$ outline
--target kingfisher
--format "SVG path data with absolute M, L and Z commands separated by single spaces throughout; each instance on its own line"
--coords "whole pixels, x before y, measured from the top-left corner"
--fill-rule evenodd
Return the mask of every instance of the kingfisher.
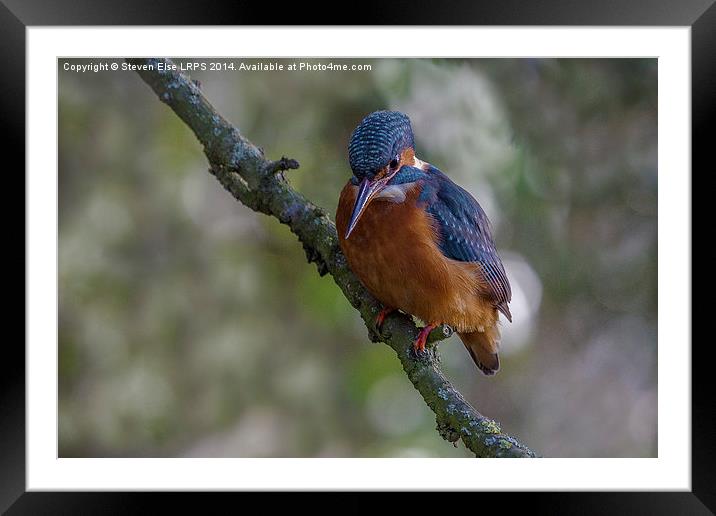
M 477 367 L 486 375 L 494 375 L 499 369 L 499 312 L 512 322 L 510 310 L 511 289 L 504 267 L 496 249 L 487 215 L 474 197 L 437 168 L 416 156 L 413 132 L 409 116 L 397 111 L 377 111 L 366 116 L 355 129 L 350 138 L 348 154 L 352 175 L 341 192 L 336 215 L 336 222 L 340 245 L 351 269 L 363 284 L 383 306 L 375 321 L 378 330 L 388 314 L 396 310 L 415 316 L 425 323 L 413 345 L 415 352 L 423 354 L 429 332 L 444 323 L 456 331 Z

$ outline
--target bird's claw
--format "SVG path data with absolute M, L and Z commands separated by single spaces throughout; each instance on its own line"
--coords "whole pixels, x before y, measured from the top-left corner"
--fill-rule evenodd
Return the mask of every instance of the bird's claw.
M 427 355 L 426 346 L 428 337 L 431 331 L 439 325 L 436 324 L 428 324 L 421 330 L 418 336 L 413 345 L 413 350 L 416 355 L 421 358 Z
M 378 333 L 382 333 L 382 326 L 384 322 L 386 317 L 396 309 L 390 308 L 385 307 L 380 311 L 376 317 L 375 322 L 375 327 Z
M 429 352 L 424 348 L 422 349 L 418 348 L 414 345 L 410 347 L 410 353 L 413 357 L 414 359 L 419 360 L 426 360 L 429 356 Z

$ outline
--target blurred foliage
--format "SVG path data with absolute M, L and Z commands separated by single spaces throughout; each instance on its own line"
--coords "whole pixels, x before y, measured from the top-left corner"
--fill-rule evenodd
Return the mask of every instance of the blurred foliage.
M 366 328 L 329 277 L 320 278 L 286 227 L 235 202 L 208 173 L 201 147 L 180 120 L 131 72 L 72 73 L 59 62 L 59 448 L 61 456 L 470 456 L 462 446 L 455 449 L 437 435 L 434 419 L 388 347 L 368 341 Z M 502 371 L 493 379 L 480 376 L 456 336 L 440 344 L 444 371 L 470 402 L 545 456 L 599 457 L 656 456 L 657 377 L 657 63 L 655 59 L 556 59 L 406 60 L 355 60 L 373 66 L 370 72 L 193 72 L 215 107 L 274 160 L 284 155 L 299 159 L 302 168 L 288 173 L 294 186 L 332 214 L 349 172 L 345 150 L 350 132 L 365 114 L 378 109 L 400 109 L 412 117 L 419 157 L 436 165 L 475 195 L 489 214 L 513 288 L 514 324 L 503 324 Z

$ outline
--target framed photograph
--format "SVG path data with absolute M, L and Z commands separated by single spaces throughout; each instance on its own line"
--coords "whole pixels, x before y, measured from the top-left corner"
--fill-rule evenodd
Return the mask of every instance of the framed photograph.
M 25 348 L 13 347 L 4 395 L 2 508 L 12 514 L 143 506 L 136 491 L 530 491 L 536 507 L 546 510 L 707 514 L 715 508 L 712 404 L 696 382 L 709 362 L 691 341 L 691 169 L 705 153 L 704 127 L 713 119 L 715 8 L 709 0 L 666 7 L 656 0 L 628 10 L 611 3 L 565 6 L 556 0 L 536 7 L 465 3 L 450 10 L 416 8 L 407 18 L 383 6 L 400 25 L 374 25 L 360 12 L 350 26 L 273 26 L 268 6 L 237 14 L 228 6 L 207 12 L 187 3 L 173 9 L 7 2 L 0 8 L 4 61 L 2 109 L 10 131 L 7 154 L 20 156 L 25 196 Z

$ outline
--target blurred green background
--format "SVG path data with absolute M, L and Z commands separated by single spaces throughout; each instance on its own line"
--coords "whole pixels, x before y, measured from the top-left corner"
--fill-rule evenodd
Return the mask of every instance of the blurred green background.
M 438 436 L 433 415 L 411 385 L 390 347 L 369 342 L 366 329 L 330 277 L 320 277 L 286 227 L 237 203 L 207 171 L 207 161 L 192 133 L 133 72 L 74 73 L 66 70 L 59 62 L 59 456 L 346 457 L 471 456 L 461 444 L 456 449 Z M 211 102 L 272 160 L 284 155 L 298 159 L 302 168 L 289 173 L 291 184 L 333 214 L 340 190 L 349 177 L 346 141 L 364 115 L 379 109 L 399 109 L 412 117 L 418 156 L 438 166 L 478 199 L 493 223 L 495 238 L 513 287 L 514 324 L 503 323 L 502 370 L 490 379 L 479 374 L 456 336 L 439 344 L 444 372 L 472 404 L 545 457 L 649 457 L 657 454 L 657 59 L 540 59 L 420 60 L 364 59 L 332 61 L 371 65 L 368 71 L 241 72 L 203 71 L 192 73 Z M 299 59 L 280 62 L 331 62 Z

